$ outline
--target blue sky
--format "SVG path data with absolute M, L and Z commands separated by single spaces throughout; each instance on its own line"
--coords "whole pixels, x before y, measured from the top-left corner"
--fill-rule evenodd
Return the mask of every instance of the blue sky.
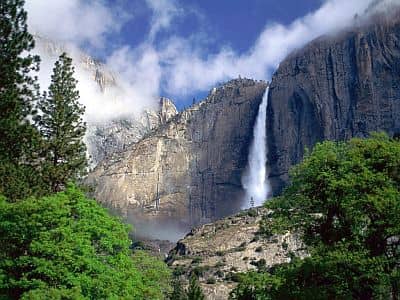
M 105 104 L 103 114 L 114 118 L 122 114 L 136 113 L 146 107 L 154 106 L 159 96 L 172 98 L 180 109 L 191 104 L 193 97 L 200 101 L 215 85 L 239 76 L 257 79 L 269 80 L 281 61 L 293 50 L 301 47 L 318 36 L 336 31 L 352 24 L 355 14 L 361 15 L 373 0 L 204 0 L 59 0 L 55 1 L 35 0 L 25 0 L 30 30 L 40 35 L 79 48 L 100 59 L 115 73 L 124 92 L 114 99 L 114 109 Z M 87 88 L 87 81 L 77 73 L 82 102 L 96 115 L 101 109 L 97 102 L 92 100 L 103 97 Z M 46 53 L 39 53 L 45 59 Z
M 247 51 L 254 43 L 261 32 L 268 23 L 280 23 L 286 25 L 303 16 L 317 9 L 322 4 L 321 0 L 308 0 L 302 1 L 294 0 L 199 0 L 181 0 L 175 2 L 183 11 L 167 30 L 161 31 L 157 39 L 159 41 L 172 35 L 176 35 L 184 37 L 189 37 L 194 34 L 206 34 L 209 42 L 207 52 L 217 52 L 222 45 L 227 45 L 241 53 Z M 127 11 L 132 13 L 132 19 L 123 26 L 120 37 L 124 42 L 133 45 L 138 45 L 147 38 L 151 26 L 152 10 L 144 0 L 132 0 L 123 4 Z M 115 1 L 109 1 L 110 5 Z
M 199 1 L 191 0 L 174 1 L 180 11 L 168 27 L 159 31 L 154 41 L 155 47 L 162 47 L 164 41 L 174 36 L 190 39 L 195 35 L 202 37 L 201 45 L 203 49 L 202 55 L 206 56 L 218 53 L 222 47 L 230 47 L 239 55 L 248 52 L 266 25 L 273 23 L 288 25 L 297 19 L 314 11 L 321 6 L 321 0 L 308 0 L 304 1 L 294 0 L 203 0 Z M 131 1 L 121 1 L 117 4 L 124 9 L 125 13 L 131 14 L 130 18 L 122 27 L 118 36 L 110 36 L 110 42 L 116 47 L 126 44 L 134 47 L 146 41 L 151 30 L 151 23 L 153 11 L 145 0 L 133 0 Z M 179 108 L 191 104 L 192 98 L 201 99 L 208 93 L 208 89 L 189 92 L 184 95 L 169 95 L 169 91 L 161 89 L 161 95 L 173 97 Z M 109 55 L 113 48 L 105 48 L 96 53 L 100 57 Z M 115 1 L 109 0 L 108 6 L 116 5 Z

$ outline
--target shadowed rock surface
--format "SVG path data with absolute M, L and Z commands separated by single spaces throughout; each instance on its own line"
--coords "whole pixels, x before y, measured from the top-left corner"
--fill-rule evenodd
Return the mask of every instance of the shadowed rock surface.
M 240 208 L 242 195 L 241 174 L 246 165 L 249 145 L 251 140 L 253 127 L 260 103 L 267 86 L 267 82 L 245 79 L 238 79 L 213 89 L 205 100 L 187 109 L 156 129 L 143 139 L 99 164 L 97 168 L 88 176 L 87 182 L 95 187 L 94 195 L 96 199 L 105 205 L 121 212 L 132 219 L 138 229 L 145 228 L 147 236 L 162 239 L 174 232 L 181 231 L 177 237 L 182 236 L 192 225 L 209 222 L 223 216 L 237 212 Z
M 398 10 L 389 15 L 372 17 L 366 24 L 364 19 L 353 29 L 338 34 L 317 39 L 304 48 L 289 55 L 280 65 L 271 82 L 267 115 L 268 149 L 268 159 L 270 166 L 270 177 L 275 195 L 279 193 L 288 180 L 288 171 L 291 166 L 299 162 L 303 156 L 305 147 L 311 148 L 316 142 L 324 140 L 342 140 L 354 137 L 365 137 L 372 131 L 385 131 L 391 135 L 398 134 L 400 130 L 400 14 Z

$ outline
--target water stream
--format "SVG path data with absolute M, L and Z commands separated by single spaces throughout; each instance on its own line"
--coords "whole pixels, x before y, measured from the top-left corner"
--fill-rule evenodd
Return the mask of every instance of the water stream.
M 245 196 L 242 207 L 244 209 L 262 205 L 267 198 L 270 191 L 270 185 L 267 178 L 267 159 L 266 112 L 268 101 L 268 88 L 267 88 L 263 97 L 261 104 L 260 104 L 258 113 L 253 132 L 253 139 L 251 143 L 248 160 L 248 164 L 242 178 L 242 185 L 245 191 Z

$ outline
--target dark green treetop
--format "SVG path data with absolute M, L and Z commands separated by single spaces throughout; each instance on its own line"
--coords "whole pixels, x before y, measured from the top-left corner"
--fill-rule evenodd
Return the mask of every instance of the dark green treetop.
M 27 30 L 27 14 L 23 7 L 24 0 L 1 0 L 0 5 L 0 193 L 7 195 L 11 199 L 18 199 L 33 192 L 36 188 L 38 178 L 37 171 L 33 162 L 36 154 L 39 138 L 37 132 L 28 120 L 34 113 L 32 108 L 39 92 L 36 80 L 32 75 L 39 67 L 39 57 L 28 54 L 34 48 L 34 40 Z
M 75 180 L 85 173 L 87 165 L 86 148 L 83 139 L 87 125 L 83 121 L 84 108 L 79 102 L 79 93 L 77 89 L 77 80 L 73 78 L 74 70 L 71 59 L 64 52 L 55 64 L 48 93 L 44 93 L 43 97 L 39 101 L 38 107 L 41 113 L 36 118 L 37 125 L 44 139 L 43 148 L 44 157 L 43 172 L 42 176 L 53 192 L 61 191 L 69 180 Z
M 267 203 L 271 211 L 264 219 L 261 225 L 261 231 L 268 236 L 289 231 L 301 233 L 310 256 L 304 259 L 293 258 L 290 263 L 277 266 L 266 272 L 248 274 L 231 294 L 232 299 L 400 299 L 400 272 L 399 268 L 400 254 L 400 142 L 385 135 L 376 133 L 367 139 L 356 138 L 346 142 L 337 142 L 327 141 L 317 145 L 291 173 L 291 184 L 282 196 Z
M 172 286 L 173 290 L 170 296 L 169 297 L 170 300 L 187 300 L 187 296 L 185 291 L 183 287 L 183 283 L 181 280 L 177 279 L 176 279 L 172 282 Z
M 190 278 L 189 286 L 187 292 L 187 299 L 190 300 L 204 300 L 205 298 L 198 281 L 198 277 L 197 279 L 196 275 L 192 274 Z

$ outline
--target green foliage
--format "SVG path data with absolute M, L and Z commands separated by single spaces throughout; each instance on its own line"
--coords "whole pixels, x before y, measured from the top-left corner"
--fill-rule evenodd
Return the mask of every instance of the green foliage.
M 241 280 L 241 278 L 242 274 L 236 272 L 234 273 L 235 272 L 230 272 L 226 275 L 225 280 L 236 282 L 240 282 Z
M 349 252 L 342 249 L 338 249 L 334 251 L 329 251 L 324 255 L 314 255 L 303 260 L 298 259 L 294 259 L 291 263 L 278 266 L 269 272 L 251 272 L 241 276 L 238 287 L 231 292 L 231 299 L 332 299 L 389 299 L 389 277 L 384 271 L 382 267 L 384 262 L 379 258 L 370 258 L 362 252 Z
M 38 107 L 42 113 L 35 118 L 38 127 L 44 139 L 42 152 L 44 157 L 42 176 L 53 192 L 61 191 L 69 180 L 74 181 L 84 174 L 87 166 L 86 149 L 83 139 L 86 130 L 86 126 L 82 119 L 84 113 L 84 109 L 79 102 L 79 93 L 76 87 L 77 82 L 73 77 L 74 69 L 72 66 L 72 61 L 64 52 L 55 64 L 48 95 L 45 93 L 39 102 Z
M 187 300 L 187 295 L 183 287 L 183 284 L 181 280 L 177 279 L 176 278 L 173 282 L 173 292 L 170 294 L 169 299 L 174 300 Z
M 164 299 L 164 296 L 169 294 L 171 291 L 171 272 L 163 261 L 151 256 L 144 251 L 135 251 L 132 257 L 134 266 L 140 273 L 142 278 L 143 286 L 143 295 L 144 299 Z
M 191 274 L 192 274 L 196 276 L 196 277 L 200 277 L 204 275 L 206 271 L 207 272 L 210 268 L 210 266 L 206 265 L 202 265 L 204 266 L 197 266 L 193 268 L 192 267 Z
M 198 281 L 198 278 L 194 275 L 192 275 L 190 279 L 189 286 L 187 292 L 187 300 L 204 300 L 205 298 Z
M 37 155 L 37 151 L 40 139 L 38 133 L 28 120 L 34 113 L 32 106 L 38 94 L 38 86 L 31 74 L 38 70 L 39 57 L 28 54 L 34 48 L 34 40 L 27 30 L 27 14 L 23 8 L 24 0 L 1 0 L 0 5 L 0 193 L 13 200 L 22 198 L 39 190 L 40 180 L 36 175 L 38 167 L 33 163 Z
M 230 297 L 232 299 L 260 300 L 274 299 L 274 295 L 275 289 L 279 288 L 282 284 L 280 283 L 281 278 L 277 276 L 272 276 L 268 273 L 249 272 L 244 275 L 238 277 L 239 285 L 231 292 Z
M 201 263 L 203 259 L 201 258 L 203 257 L 197 256 L 199 257 L 194 257 L 192 260 L 191 264 L 197 264 Z
M 215 284 L 216 282 L 216 281 L 215 277 L 211 277 L 207 278 L 207 279 L 206 283 L 209 284 Z
M 294 168 L 291 174 L 292 183 L 282 196 L 271 201 L 267 205 L 273 212 L 265 216 L 261 225 L 261 232 L 268 236 L 288 231 L 297 231 L 302 233 L 311 256 L 303 260 L 295 259 L 290 263 L 279 266 L 267 273 L 252 273 L 243 277 L 241 282 L 232 294 L 232 299 L 386 299 L 399 297 L 400 225 L 400 143 L 383 134 L 374 134 L 368 139 L 353 139 L 348 142 L 326 142 L 316 145 L 312 153 L 306 156 L 303 162 Z
M 66 191 L 51 196 L 38 199 L 32 198 L 11 204 L 4 199 L 0 199 L 0 298 L 47 299 L 163 299 L 163 294 L 168 291 L 169 272 L 164 264 L 147 256 L 142 252 L 136 252 L 132 257 L 129 249 L 128 228 L 117 219 L 108 215 L 107 211 L 99 206 L 95 201 L 85 199 L 84 195 L 74 187 L 69 187 Z
M 193 274 L 191 274 L 189 285 L 186 291 L 185 288 L 184 290 L 182 281 L 179 279 L 175 279 L 173 282 L 173 290 L 169 297 L 169 299 L 174 300 L 204 300 L 205 298 L 198 281 L 198 277 Z
M 78 102 L 79 97 L 70 58 L 63 54 L 56 63 L 49 92 L 40 98 L 37 80 L 31 75 L 39 69 L 39 57 L 28 54 L 34 48 L 34 40 L 27 30 L 27 16 L 23 0 L 1 0 L 0 5 L 0 194 L 7 197 L 0 196 L 0 299 L 164 299 L 169 292 L 170 272 L 164 263 L 138 250 L 132 254 L 129 248 L 128 228 L 117 219 L 111 216 L 93 200 L 87 200 L 82 192 L 71 186 L 65 192 L 41 198 L 39 196 L 64 189 L 68 181 L 74 181 L 84 174 L 87 164 L 84 144 L 82 140 L 85 133 L 85 125 L 82 120 L 84 109 Z M 37 100 L 41 115 L 36 114 L 33 104 Z M 35 119 L 37 128 L 29 121 Z

